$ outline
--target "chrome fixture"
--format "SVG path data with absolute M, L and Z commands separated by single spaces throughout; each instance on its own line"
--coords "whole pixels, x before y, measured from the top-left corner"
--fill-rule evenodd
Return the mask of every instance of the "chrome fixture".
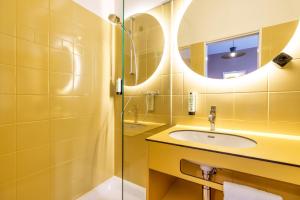
M 202 175 L 204 180 L 209 181 L 211 180 L 211 176 L 215 174 L 216 174 L 216 168 L 210 167 L 211 166 L 201 165 L 200 167 L 202 171 Z M 203 198 L 201 199 L 206 200 L 210 200 L 211 198 L 211 191 L 209 186 L 203 185 L 202 190 L 203 188 Z
M 210 131 L 214 131 L 215 129 L 216 112 L 216 106 L 211 106 L 211 108 L 210 113 L 208 117 L 208 121 L 210 122 Z
M 122 24 L 120 18 L 116 15 L 114 14 L 110 14 L 108 17 L 109 21 L 115 24 L 123 25 Z
M 294 58 L 289 55 L 283 52 L 281 53 L 273 59 L 273 63 L 274 62 L 280 66 L 282 68 L 287 64 Z
M 132 31 L 128 30 L 122 23 L 120 17 L 114 14 L 110 14 L 108 17 L 109 21 L 114 24 L 117 25 L 121 26 L 125 32 L 129 37 L 131 43 L 131 60 L 135 61 L 134 62 L 135 70 L 135 74 L 133 71 L 132 67 L 132 63 L 131 61 L 130 75 L 135 75 L 135 85 L 137 85 L 138 81 L 138 67 L 137 60 L 136 49 L 134 41 L 132 37 Z M 132 23 L 134 23 L 131 20 L 131 27 L 133 27 Z M 132 55 L 133 53 L 133 56 Z M 133 57 L 133 60 L 132 58 Z

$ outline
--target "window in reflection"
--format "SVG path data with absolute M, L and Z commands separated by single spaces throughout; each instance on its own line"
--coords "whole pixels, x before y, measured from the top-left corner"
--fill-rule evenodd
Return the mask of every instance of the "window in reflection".
M 206 68 L 205 72 L 207 77 L 211 78 L 222 79 L 227 79 L 239 77 L 254 71 L 258 68 L 259 64 L 259 34 L 255 33 L 247 36 L 231 38 L 229 39 L 211 43 L 207 43 L 206 52 L 207 50 Z

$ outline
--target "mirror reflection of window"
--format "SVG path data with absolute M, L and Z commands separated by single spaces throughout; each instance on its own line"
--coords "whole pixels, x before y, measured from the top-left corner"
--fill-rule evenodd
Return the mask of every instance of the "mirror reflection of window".
M 221 79 L 227 79 L 239 77 L 257 70 L 259 63 L 259 32 L 254 34 L 248 35 L 240 37 L 231 38 L 227 40 L 218 41 L 218 42 L 207 43 L 206 50 L 207 57 L 206 58 L 206 67 L 205 72 L 206 76 L 210 78 Z

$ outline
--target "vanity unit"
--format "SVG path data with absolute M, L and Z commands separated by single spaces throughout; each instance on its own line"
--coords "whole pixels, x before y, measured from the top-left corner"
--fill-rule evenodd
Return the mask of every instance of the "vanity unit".
M 148 200 L 173 199 L 201 199 L 202 193 L 201 185 L 207 186 L 212 188 L 212 199 L 222 200 L 223 182 L 228 181 L 249 186 L 280 195 L 286 200 L 293 200 L 300 199 L 300 157 L 298 154 L 300 151 L 300 136 L 246 131 L 218 129 L 214 132 L 210 132 L 208 128 L 182 125 L 177 125 L 152 136 L 147 138 L 149 150 L 149 161 L 148 166 L 149 170 L 148 195 Z M 200 166 L 210 166 L 216 168 L 216 172 L 210 180 L 204 180 Z

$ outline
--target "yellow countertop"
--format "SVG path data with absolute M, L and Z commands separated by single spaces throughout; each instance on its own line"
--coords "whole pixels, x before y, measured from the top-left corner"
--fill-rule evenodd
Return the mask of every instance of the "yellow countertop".
M 192 126 L 182 125 L 176 125 L 172 127 L 152 136 L 146 139 L 149 141 L 164 143 L 198 149 L 214 152 L 238 156 L 247 158 L 260 160 L 265 161 L 297 167 L 300 167 L 300 136 L 283 134 L 281 133 L 272 133 L 258 132 L 239 130 L 218 129 L 213 133 L 223 133 L 235 135 L 245 137 L 254 140 L 258 144 L 254 147 L 248 148 L 236 148 L 221 146 L 203 144 L 195 142 L 185 141 L 175 139 L 169 136 L 169 132 L 170 133 L 174 131 L 185 130 L 191 130 L 204 131 L 209 132 L 209 128 L 207 127 Z
M 166 125 L 165 123 L 148 122 L 146 121 L 138 121 L 136 122 L 132 120 L 124 120 L 124 135 L 126 136 L 133 137 L 141 134 L 159 127 Z

